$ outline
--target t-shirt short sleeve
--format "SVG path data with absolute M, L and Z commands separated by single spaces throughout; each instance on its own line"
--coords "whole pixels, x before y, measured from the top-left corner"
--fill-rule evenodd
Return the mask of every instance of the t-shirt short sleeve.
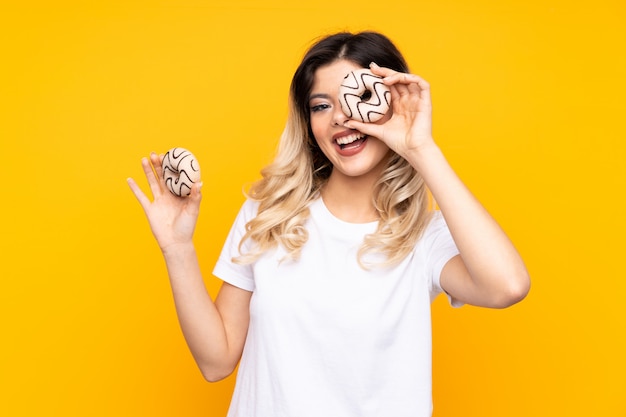
M 435 211 L 431 220 L 424 234 L 423 241 L 428 254 L 428 263 L 430 267 L 429 275 L 431 280 L 431 299 L 433 299 L 440 293 L 444 292 L 440 283 L 441 273 L 447 262 L 459 253 L 458 249 L 451 235 L 441 211 Z M 454 307 L 461 307 L 463 303 L 446 294 L 450 304 Z
M 258 209 L 258 204 L 248 199 L 241 208 L 232 226 L 213 271 L 215 276 L 232 285 L 248 291 L 254 291 L 255 285 L 253 269 L 251 264 L 238 264 L 233 262 L 233 258 L 247 252 L 250 248 L 250 239 L 246 240 L 242 246 L 240 253 L 239 245 L 246 230 L 246 224 L 256 216 Z

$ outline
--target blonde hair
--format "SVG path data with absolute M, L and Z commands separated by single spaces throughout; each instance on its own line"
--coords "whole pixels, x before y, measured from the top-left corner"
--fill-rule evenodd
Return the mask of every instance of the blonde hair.
M 290 109 L 290 116 L 280 139 L 277 155 L 272 163 L 261 171 L 262 179 L 253 184 L 246 197 L 259 203 L 257 216 L 246 224 L 246 232 L 239 245 L 240 253 L 244 241 L 252 238 L 257 248 L 252 252 L 243 254 L 233 260 L 238 263 L 252 263 L 265 251 L 274 247 L 278 244 L 282 245 L 292 258 L 298 258 L 301 249 L 308 239 L 308 234 L 303 225 L 309 214 L 308 206 L 316 197 L 322 184 L 315 180 L 311 153 L 307 149 L 310 145 L 303 133 L 307 130 L 304 122 L 298 117 L 298 113 Z
M 289 98 L 289 114 L 286 126 L 281 136 L 277 154 L 273 162 L 261 171 L 262 179 L 252 185 L 247 197 L 258 202 L 258 213 L 246 226 L 246 232 L 239 245 L 240 255 L 232 260 L 237 263 L 245 264 L 254 262 L 265 252 L 280 245 L 285 249 L 288 258 L 297 259 L 308 238 L 308 233 L 304 225 L 310 214 L 308 207 L 310 203 L 319 197 L 321 189 L 328 179 L 332 170 L 332 165 L 317 146 L 310 127 L 309 96 L 317 69 L 338 59 L 350 60 L 365 68 L 371 62 L 406 73 L 409 68 L 394 44 L 383 35 L 373 32 L 349 33 L 343 32 L 322 38 L 308 50 L 292 79 Z M 430 219 L 430 195 L 422 178 L 408 162 L 393 152 L 389 152 L 387 164 L 374 188 L 372 203 L 380 215 L 376 232 L 366 236 L 358 254 L 359 264 L 364 268 L 373 267 L 373 263 L 365 262 L 366 254 L 377 253 L 385 255 L 382 265 L 395 265 L 411 252 Z M 243 243 L 250 239 L 254 244 L 249 252 L 243 253 Z

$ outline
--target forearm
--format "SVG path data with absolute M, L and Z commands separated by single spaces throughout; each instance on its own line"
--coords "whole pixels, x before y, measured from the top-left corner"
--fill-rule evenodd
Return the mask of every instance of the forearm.
M 498 224 L 464 184 L 451 167 L 443 154 L 435 143 L 430 143 L 408 157 L 409 162 L 420 172 L 445 218 L 451 233 L 459 250 L 464 264 L 471 279 L 474 291 L 486 300 L 485 304 L 491 304 L 494 299 L 493 305 L 508 304 L 499 300 L 503 299 L 515 302 L 516 298 L 523 297 L 528 290 L 529 281 L 524 263 L 513 244 Z
M 218 310 L 207 290 L 203 280 L 194 246 L 190 243 L 170 246 L 162 252 L 166 263 L 178 318 L 183 333 L 190 350 L 205 378 L 209 380 L 216 380 L 230 373 L 235 366 L 239 355 L 230 351 L 224 323 Z
M 155 153 L 151 153 L 150 158 L 142 158 L 142 166 L 153 196 L 153 202 L 148 198 L 133 179 L 126 180 L 145 213 L 154 236 L 165 258 L 178 317 L 180 325 L 189 347 L 200 369 L 207 380 L 218 380 L 230 374 L 235 367 L 241 353 L 247 329 L 249 293 L 242 291 L 230 291 L 226 302 L 214 303 L 207 291 L 203 281 L 192 239 L 198 217 L 201 198 L 201 183 L 193 184 L 189 197 L 180 198 L 168 191 L 163 180 L 163 170 L 160 157 Z

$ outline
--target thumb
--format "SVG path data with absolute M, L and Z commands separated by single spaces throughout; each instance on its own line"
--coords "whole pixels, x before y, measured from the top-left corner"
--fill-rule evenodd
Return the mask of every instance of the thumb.
M 189 198 L 193 200 L 194 203 L 199 204 L 202 198 L 202 194 L 201 191 L 203 184 L 204 183 L 201 181 L 192 185 L 191 193 L 189 197 Z
M 192 184 L 191 192 L 187 198 L 186 196 L 186 201 L 183 210 L 189 215 L 196 217 L 198 216 L 200 209 L 200 204 L 202 197 L 201 190 L 202 182 Z

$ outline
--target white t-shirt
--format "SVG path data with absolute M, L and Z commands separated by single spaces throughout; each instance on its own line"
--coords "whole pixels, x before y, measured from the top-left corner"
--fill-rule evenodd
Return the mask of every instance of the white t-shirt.
M 239 255 L 238 246 L 245 231 L 245 224 L 256 215 L 258 205 L 248 200 L 243 206 L 233 226 L 214 270 L 216 276 L 233 285 L 252 292 L 249 328 L 228 417 L 356 417 L 391 416 L 428 417 L 432 412 L 431 385 L 431 326 L 430 303 L 442 290 L 439 284 L 440 272 L 447 261 L 458 253 L 442 215 L 437 212 L 413 251 L 397 266 L 364 270 L 357 264 L 357 252 L 363 241 L 364 235 L 375 231 L 377 223 L 356 224 L 344 222 L 333 216 L 320 198 L 311 204 L 306 226 L 309 236 L 298 261 L 284 260 L 285 251 L 280 247 L 265 254 L 252 265 L 232 264 L 231 257 Z

